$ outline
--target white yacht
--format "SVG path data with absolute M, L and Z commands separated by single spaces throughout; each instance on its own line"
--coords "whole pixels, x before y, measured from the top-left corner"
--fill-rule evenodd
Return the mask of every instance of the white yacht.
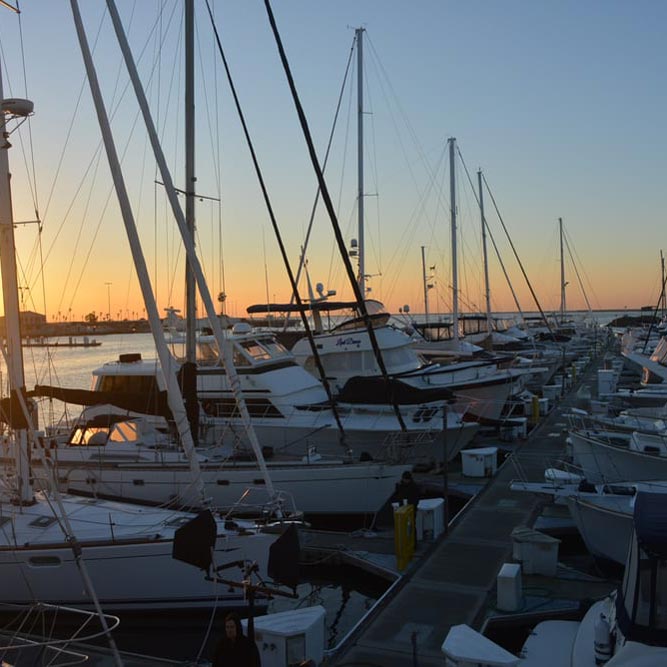
M 399 382 L 395 385 L 399 398 L 399 406 L 406 430 L 402 431 L 393 407 L 382 398 L 364 393 L 356 402 L 336 401 L 336 409 L 343 427 L 343 433 L 338 427 L 332 407 L 322 384 L 295 362 L 294 356 L 275 340 L 271 334 L 253 331 L 248 324 L 237 324 L 227 334 L 233 347 L 234 362 L 254 429 L 262 446 L 271 448 L 273 452 L 301 457 L 310 455 L 314 447 L 320 455 L 341 457 L 353 452 L 353 456 L 381 460 L 390 459 L 411 462 L 442 459 L 442 442 L 444 393 L 418 392 L 408 384 Z M 169 417 L 162 395 L 164 381 L 156 360 L 145 360 L 138 354 L 127 354 L 94 370 L 92 393 L 51 387 L 36 387 L 37 393 L 80 404 L 98 404 L 97 413 L 102 414 L 109 412 L 108 403 L 124 409 L 132 415 L 152 414 L 162 419 Z M 197 341 L 196 398 L 202 407 L 196 416 L 200 445 L 221 445 L 247 447 L 247 434 L 213 336 L 201 335 Z M 479 427 L 476 423 L 465 421 L 457 410 L 449 408 L 447 412 L 446 427 L 449 457 L 453 457 L 470 442 Z M 175 358 L 182 360 L 182 343 L 174 342 L 171 347 Z
M 453 395 L 456 399 L 455 406 L 474 419 L 498 420 L 510 395 L 521 390 L 522 386 L 517 386 L 526 375 L 525 371 L 499 368 L 494 361 L 475 360 L 442 364 L 425 363 L 415 350 L 413 339 L 405 333 L 388 324 L 389 313 L 377 313 L 372 319 L 374 333 L 390 378 L 416 390 L 427 391 L 434 395 L 439 391 L 442 401 Z M 315 336 L 318 351 L 328 379 L 341 400 L 345 401 L 351 390 L 352 382 L 363 387 L 363 378 L 377 382 L 381 377 L 368 331 L 359 318 L 354 318 Z M 297 360 L 312 373 L 316 373 L 315 361 L 308 341 L 302 338 L 292 349 Z

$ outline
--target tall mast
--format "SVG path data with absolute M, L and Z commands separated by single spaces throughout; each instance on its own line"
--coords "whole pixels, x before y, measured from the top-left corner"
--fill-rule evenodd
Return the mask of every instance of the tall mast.
M 357 77 L 358 135 L 358 282 L 362 298 L 366 298 L 365 277 L 365 251 L 364 228 L 364 176 L 363 153 L 363 38 L 364 28 L 357 28 L 355 32 L 357 43 L 357 63 L 358 73 Z
M 661 268 L 661 315 L 664 319 L 667 309 L 667 296 L 665 292 L 665 260 L 662 249 L 660 250 Z
M 159 141 L 155 124 L 150 113 L 146 96 L 141 84 L 123 27 L 114 0 L 106 0 L 114 28 L 146 127 L 148 134 L 171 207 L 188 256 L 204 307 L 216 341 L 226 374 L 246 431 L 265 482 L 267 493 L 273 500 L 276 495 L 249 413 L 233 361 L 233 349 L 230 339 L 224 335 L 220 319 L 217 315 L 213 301 L 194 247 L 194 240 L 188 233 L 184 215 Z M 187 423 L 187 416 L 182 413 L 183 406 L 181 401 L 180 410 L 184 420 L 176 419 L 181 438 L 185 437 L 188 443 L 183 445 L 189 457 L 194 456 L 194 449 L 189 428 L 183 422 Z M 197 462 L 195 458 L 196 477 L 202 485 Z M 176 376 L 174 372 L 170 372 L 170 376 L 175 380 Z M 169 372 L 162 363 L 164 373 Z M 176 417 L 176 412 L 170 403 L 172 411 Z
M 453 338 L 458 344 L 459 338 L 459 318 L 458 295 L 457 242 L 456 215 L 456 193 L 455 170 L 455 154 L 456 140 L 453 136 L 448 139 L 449 148 L 450 176 L 450 196 L 451 242 L 452 264 L 452 304 L 453 326 Z
M 428 325 L 429 319 L 428 292 L 428 280 L 426 271 L 425 252 L 425 246 L 421 246 L 422 267 L 423 273 L 423 281 L 424 303 L 425 321 Z
M 565 289 L 567 284 L 565 280 L 564 258 L 563 237 L 563 229 L 562 218 L 559 218 L 560 251 L 560 271 L 561 293 L 561 303 L 560 307 L 561 315 L 561 323 L 563 323 L 565 319 L 566 305 Z
M 194 0 L 185 0 L 185 155 L 185 213 L 186 225 L 194 245 L 195 239 L 195 150 L 194 144 L 195 136 L 194 72 Z M 186 357 L 188 362 L 196 363 L 196 286 L 190 259 L 186 255 L 185 270 L 186 298 Z
M 485 287 L 485 299 L 487 323 L 489 333 L 491 333 L 491 315 L 490 288 L 488 266 L 487 241 L 486 236 L 486 224 L 484 210 L 482 179 L 482 172 L 480 168 L 477 173 L 478 179 L 479 202 L 481 222 L 484 271 Z
M 167 401 L 181 438 L 181 443 L 189 461 L 193 485 L 202 501 L 205 502 L 205 492 L 193 439 L 176 375 L 176 363 L 167 346 L 149 276 L 120 163 L 113 138 L 110 123 L 102 95 L 87 38 L 75 0 L 71 1 L 80 46 L 87 76 L 119 205 L 142 294 L 156 349 L 167 390 Z M 115 28 L 119 19 L 115 6 L 111 0 L 106 1 Z
M 32 108 L 31 103 L 24 102 L 27 106 L 23 109 L 11 108 L 5 104 L 3 89 L 1 67 L 0 68 L 0 101 L 4 102 L 0 115 L 0 203 L 0 262 L 5 320 L 5 335 L 6 351 L 5 358 L 9 379 L 12 416 L 23 422 L 15 412 L 21 412 L 19 396 L 24 396 L 25 388 L 24 370 L 21 341 L 19 296 L 15 250 L 14 225 L 10 183 L 11 177 L 9 169 L 8 150 L 11 146 L 8 139 L 7 121 L 11 118 L 30 115 Z M 30 475 L 28 433 L 27 425 L 16 430 L 16 469 L 18 485 L 17 503 L 28 504 L 33 502 L 32 489 L 29 482 Z

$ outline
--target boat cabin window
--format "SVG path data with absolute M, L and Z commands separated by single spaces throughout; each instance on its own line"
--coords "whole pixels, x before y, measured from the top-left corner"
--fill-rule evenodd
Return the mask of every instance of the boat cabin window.
M 274 339 L 261 339 L 260 341 L 262 345 L 268 350 L 270 354 L 273 358 L 281 356 L 289 356 L 290 354 L 286 347 L 281 344 L 281 343 Z
M 68 444 L 71 446 L 104 446 L 107 442 L 109 434 L 109 429 L 106 427 L 80 427 L 75 429 L 71 436 Z
M 99 379 L 96 389 L 98 391 L 114 392 L 128 394 L 139 394 L 144 395 L 148 398 L 157 394 L 157 385 L 155 376 L 151 375 L 147 376 L 135 375 L 101 375 Z
M 109 436 L 109 442 L 137 442 L 139 439 L 139 427 L 136 421 L 123 421 L 125 422 L 120 422 L 114 425 Z
M 197 362 L 204 365 L 210 365 L 218 362 L 219 358 L 217 342 L 199 342 L 197 346 Z
M 322 362 L 327 372 L 348 372 L 350 371 L 359 372 L 363 369 L 362 360 L 362 352 L 339 352 L 334 354 L 328 354 L 322 355 Z
M 270 352 L 257 341 L 255 340 L 240 341 L 240 345 L 250 356 L 255 361 L 262 361 L 269 360 L 271 356 Z
M 414 350 L 409 347 L 399 347 L 384 351 L 383 352 L 383 357 L 387 368 L 389 369 L 401 367 L 407 365 L 411 365 L 415 368 L 418 368 L 421 364 L 419 359 Z M 375 366 L 375 358 L 373 354 L 373 363 Z
M 75 429 L 71 436 L 68 444 L 71 446 L 103 446 L 109 443 L 137 443 L 140 439 L 140 431 L 138 423 L 135 421 L 129 420 L 116 423 L 109 427 L 79 427 Z

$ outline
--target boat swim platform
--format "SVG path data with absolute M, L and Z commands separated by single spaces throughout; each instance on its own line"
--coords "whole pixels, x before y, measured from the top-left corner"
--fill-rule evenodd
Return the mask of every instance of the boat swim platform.
M 401 577 L 329 657 L 329 665 L 341 667 L 367 667 L 372 664 L 393 667 L 417 664 L 421 667 L 442 666 L 444 662 L 441 646 L 451 626 L 464 623 L 481 630 L 495 602 L 496 575 L 505 562 L 513 562 L 511 532 L 518 526 L 532 526 L 547 501 L 534 494 L 510 491 L 510 482 L 518 477 L 530 481 L 543 481 L 544 468 L 563 457 L 567 432 L 563 413 L 576 406 L 577 392 L 584 383 L 590 386 L 605 351 L 592 359 L 587 368 L 553 409 L 534 427 L 525 440 L 517 443 L 513 456 L 507 458 L 479 492 L 450 522 L 448 531 L 418 553 Z M 554 598 L 577 594 L 584 600 L 610 588 L 608 581 L 589 589 L 585 582 L 578 581 L 559 588 L 558 579 L 548 578 Z M 539 587 L 547 578 L 534 576 L 523 585 Z

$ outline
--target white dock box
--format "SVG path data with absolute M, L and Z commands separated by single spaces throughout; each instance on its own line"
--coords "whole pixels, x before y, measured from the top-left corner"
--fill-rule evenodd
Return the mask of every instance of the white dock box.
M 318 666 L 322 664 L 324 658 L 325 638 L 325 609 L 320 605 L 287 611 L 268 614 L 254 618 L 255 640 L 259 650 L 262 667 L 295 667 L 307 660 L 311 660 Z M 247 620 L 243 619 L 242 624 L 247 633 Z
M 442 498 L 435 498 L 431 499 L 420 499 L 417 508 L 416 523 L 417 539 L 426 541 L 436 539 L 444 530 L 444 514 L 445 500 Z
M 484 447 L 486 448 L 467 449 L 461 451 L 462 463 L 462 472 L 464 476 L 473 477 L 491 477 L 496 473 L 497 467 L 497 447 Z
M 497 608 L 502 611 L 515 612 L 521 609 L 523 602 L 521 572 L 521 565 L 514 563 L 504 563 L 501 568 L 497 576 Z
M 511 533 L 513 545 L 513 557 L 522 562 L 522 569 L 525 574 L 540 574 L 553 577 L 556 573 L 558 560 L 558 552 L 560 540 L 525 526 L 517 526 Z
M 617 376 L 614 370 L 599 369 L 597 373 L 598 396 L 601 397 L 614 393 L 616 390 Z

